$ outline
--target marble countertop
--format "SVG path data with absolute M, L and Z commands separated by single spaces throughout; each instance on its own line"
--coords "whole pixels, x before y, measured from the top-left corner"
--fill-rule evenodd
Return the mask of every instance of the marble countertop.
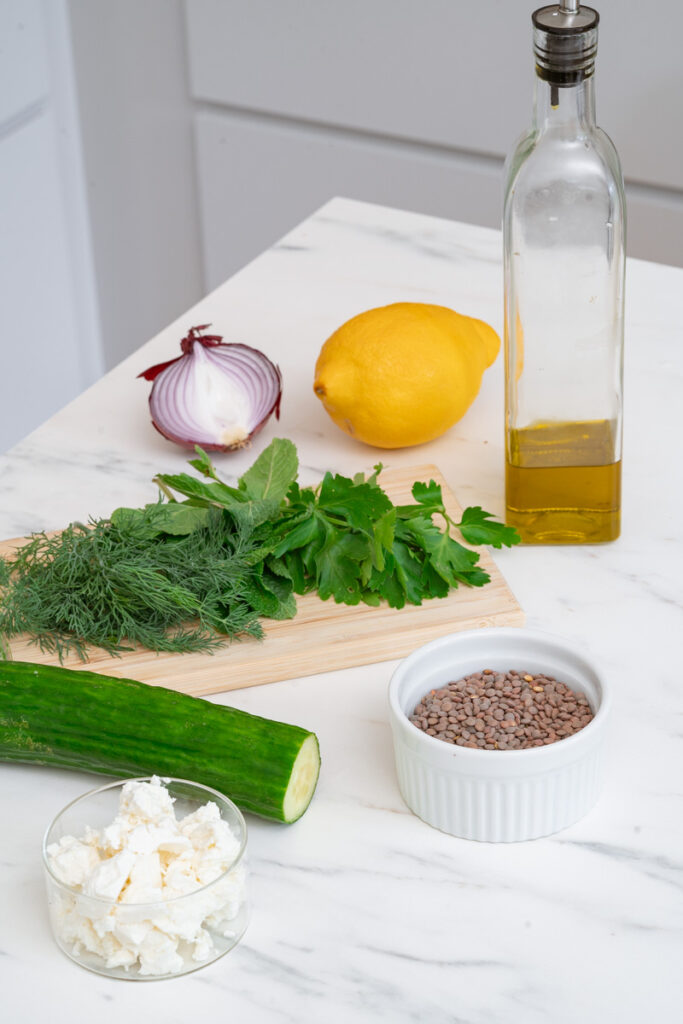
M 683 270 L 630 260 L 627 275 L 627 345 L 622 538 L 607 547 L 525 548 L 496 554 L 496 560 L 527 614 L 527 625 L 564 635 L 579 644 L 600 664 L 614 688 L 614 705 L 605 790 L 597 807 L 579 823 L 552 837 L 515 845 L 476 844 L 441 834 L 414 817 L 401 801 L 394 770 L 385 694 L 395 662 L 298 679 L 209 698 L 317 731 L 324 763 L 316 797 L 303 819 L 291 828 L 249 819 L 253 917 L 243 942 L 229 956 L 187 978 L 146 985 L 124 984 L 86 973 L 60 954 L 49 931 L 40 857 L 42 831 L 62 805 L 99 782 L 94 776 L 25 766 L 0 766 L 0 1018 L 8 1023 L 141 1020 L 178 1024 L 198 1019 L 339 1024 L 370 1021 L 487 1024 L 532 1024 L 679 1019 L 683 990 L 683 686 L 680 640 L 683 623 L 683 561 L 678 406 L 683 389 Z M 292 437 L 299 448 L 305 482 L 316 481 L 327 468 L 347 473 L 371 467 L 379 455 L 337 431 L 312 393 L 313 364 L 323 341 L 345 319 L 366 308 L 400 300 L 442 303 L 502 327 L 501 242 L 499 232 L 335 198 L 1 458 L 0 537 L 10 537 L 155 499 L 154 473 L 180 471 L 186 456 L 151 429 L 146 401 L 149 385 L 135 376 L 152 363 L 173 357 L 188 326 L 209 322 L 227 338 L 260 347 L 280 364 L 285 379 L 281 420 L 266 427 L 250 451 L 217 458 L 222 474 L 235 478 L 274 435 Z M 502 361 L 499 357 L 469 414 L 444 437 L 420 448 L 381 454 L 387 466 L 437 463 L 461 502 L 503 514 Z

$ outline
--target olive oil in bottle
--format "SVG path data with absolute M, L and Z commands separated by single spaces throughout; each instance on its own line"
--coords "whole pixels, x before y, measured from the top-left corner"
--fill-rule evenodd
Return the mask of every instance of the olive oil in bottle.
M 560 0 L 559 4 L 541 8 L 532 14 L 536 81 L 533 124 L 512 153 L 507 163 L 504 220 L 506 399 L 506 518 L 526 543 L 591 543 L 616 539 L 620 529 L 625 206 L 622 175 L 616 149 L 595 122 L 594 74 L 599 13 L 573 0 Z
M 614 460 L 614 425 L 607 421 L 566 423 L 541 423 L 524 429 L 511 431 L 506 471 L 507 521 L 517 527 L 523 541 L 534 543 L 593 543 L 609 541 L 618 537 L 620 528 L 620 500 L 621 462 Z

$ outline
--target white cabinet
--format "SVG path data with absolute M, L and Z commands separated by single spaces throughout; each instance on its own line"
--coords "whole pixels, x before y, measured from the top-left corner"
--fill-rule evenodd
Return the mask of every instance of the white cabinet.
M 439 159 L 415 146 L 381 146 L 372 136 L 347 138 L 309 125 L 284 125 L 276 121 L 256 121 L 231 114 L 207 112 L 196 115 L 196 134 L 207 287 L 214 287 L 333 196 L 337 195 L 402 208 L 420 207 L 419 211 L 487 225 L 499 203 L 501 168 L 496 160 L 482 158 L 477 160 Z
M 338 3 L 315 0 L 185 0 L 190 86 L 194 101 L 204 258 L 210 284 L 215 284 L 320 203 L 337 193 L 497 227 L 500 223 L 503 156 L 530 121 L 533 84 L 531 5 L 521 0 L 483 0 L 469 4 L 445 0 L 346 0 Z M 627 179 L 630 209 L 629 254 L 683 265 L 683 71 L 679 43 L 683 30 L 683 9 L 676 0 L 661 0 L 651 9 L 633 0 L 595 0 L 601 15 L 597 81 L 598 119 L 618 145 Z
M 65 11 L 61 0 L 2 0 L 0 7 L 0 219 L 0 307 L 2 311 L 2 400 L 0 404 L 0 451 L 4 451 L 82 391 L 102 372 L 94 281 L 89 255 L 89 242 L 78 133 Z

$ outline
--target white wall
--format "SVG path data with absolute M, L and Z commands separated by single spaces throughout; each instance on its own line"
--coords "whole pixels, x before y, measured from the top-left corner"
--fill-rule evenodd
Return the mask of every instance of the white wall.
M 0 408 L 0 452 L 5 450 L 84 389 L 102 373 L 103 365 L 82 169 L 80 138 L 73 79 L 66 8 L 62 0 L 0 0 L 0 285 L 2 380 Z
M 200 298 L 204 291 L 192 133 L 191 104 L 187 84 L 184 19 L 180 0 L 69 0 L 74 54 L 87 178 L 87 197 L 90 211 L 97 281 L 107 365 L 112 367 Z

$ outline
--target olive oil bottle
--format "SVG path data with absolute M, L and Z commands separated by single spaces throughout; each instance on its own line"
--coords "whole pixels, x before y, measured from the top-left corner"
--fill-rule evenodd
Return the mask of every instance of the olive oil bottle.
M 536 80 L 533 124 L 507 161 L 504 215 L 506 402 L 506 520 L 518 529 L 524 543 L 590 543 L 614 540 L 620 532 L 625 203 L 620 163 L 613 144 L 595 123 L 594 74 L 599 13 L 572 0 L 560 0 L 560 4 L 542 8 L 532 14 Z

